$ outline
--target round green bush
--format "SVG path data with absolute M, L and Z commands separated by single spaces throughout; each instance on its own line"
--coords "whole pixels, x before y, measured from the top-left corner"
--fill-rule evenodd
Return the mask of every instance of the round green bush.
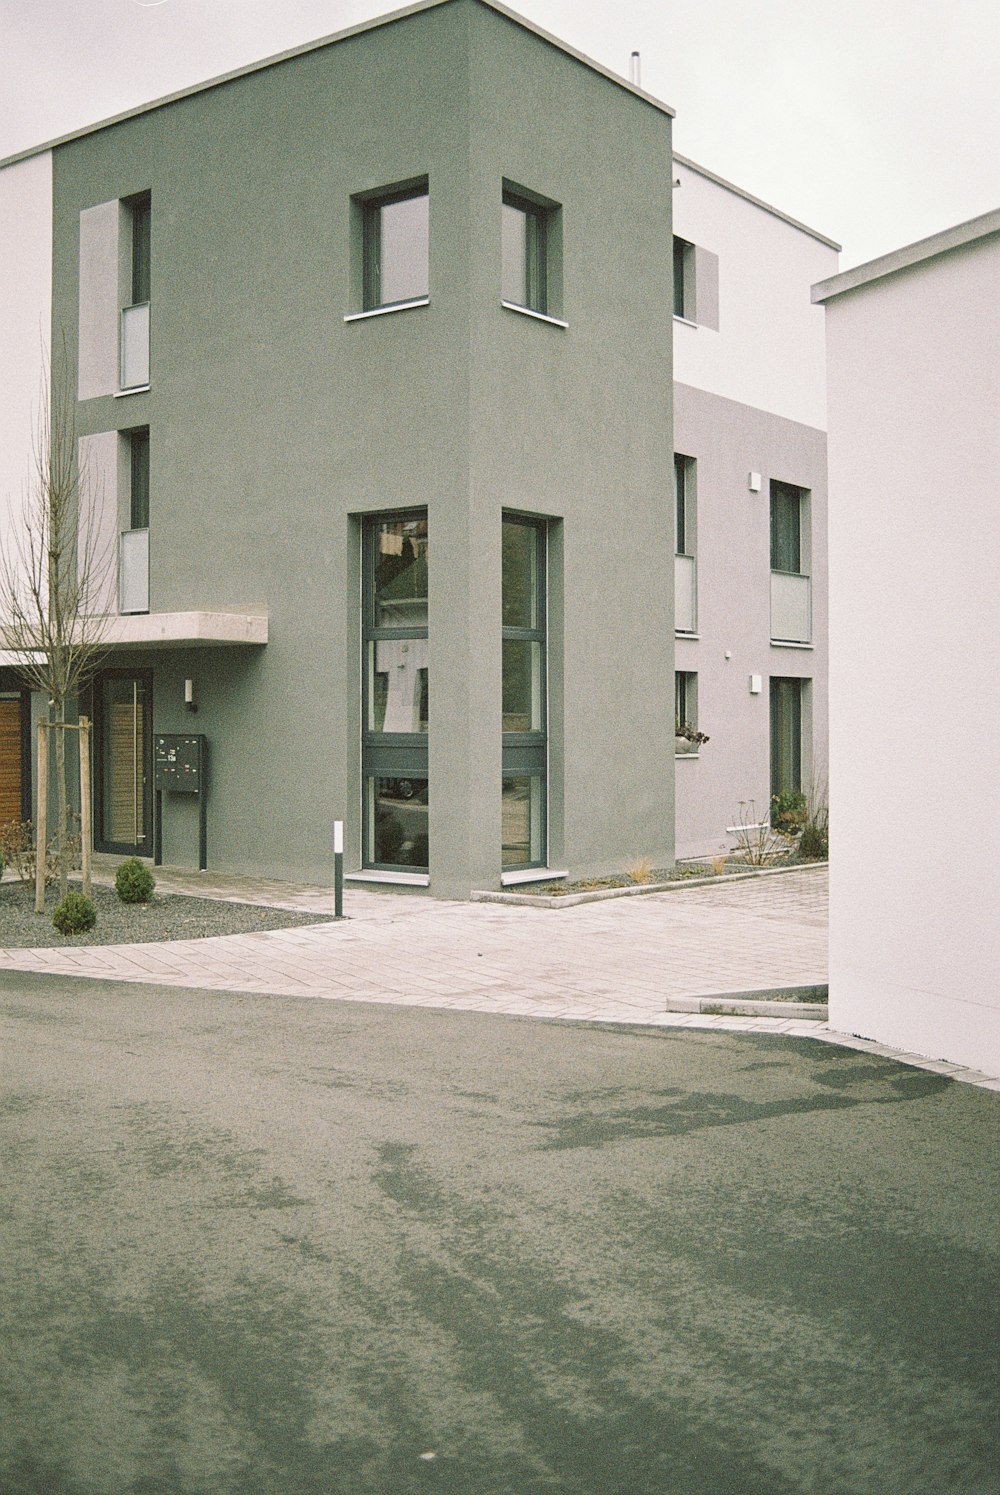
M 133 857 L 127 859 L 118 867 L 115 878 L 116 891 L 121 901 L 127 904 L 146 903 L 150 901 L 155 887 L 155 879 L 148 869 L 138 858 Z
M 52 921 L 56 929 L 65 936 L 84 932 L 93 928 L 96 923 L 96 910 L 92 901 L 79 892 L 70 892 L 53 911 Z

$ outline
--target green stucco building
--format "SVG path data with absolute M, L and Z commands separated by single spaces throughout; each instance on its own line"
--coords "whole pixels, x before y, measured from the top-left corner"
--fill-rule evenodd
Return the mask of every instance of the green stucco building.
M 53 220 L 52 331 L 77 382 L 80 452 L 101 497 L 95 522 L 117 557 L 104 585 L 114 647 L 94 684 L 96 847 L 152 854 L 152 743 L 161 733 L 205 734 L 210 867 L 319 881 L 329 877 L 332 821 L 343 820 L 348 873 L 454 896 L 555 870 L 579 875 L 647 855 L 659 866 L 673 860 L 673 672 L 671 111 L 489 0 L 433 0 L 144 108 L 51 146 Z M 198 845 L 194 797 L 163 795 L 162 860 L 191 865 Z

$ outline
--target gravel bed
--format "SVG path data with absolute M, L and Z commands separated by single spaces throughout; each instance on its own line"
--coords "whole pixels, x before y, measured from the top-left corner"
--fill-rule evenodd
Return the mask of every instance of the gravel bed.
M 123 905 L 113 889 L 95 885 L 91 895 L 98 915 L 95 929 L 65 938 L 52 926 L 51 914 L 59 900 L 57 888 L 46 890 L 46 915 L 34 914 L 34 889 L 6 879 L 0 887 L 0 948 L 87 946 L 157 942 L 246 933 L 329 922 L 324 916 L 184 895 L 154 895 L 149 904 Z M 79 892 L 80 884 L 71 879 L 70 888 Z

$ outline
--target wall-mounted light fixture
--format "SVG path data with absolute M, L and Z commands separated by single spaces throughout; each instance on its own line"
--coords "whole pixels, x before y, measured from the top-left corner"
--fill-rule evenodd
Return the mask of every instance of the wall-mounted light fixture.
M 750 492 L 757 493 L 761 491 L 761 473 L 752 471 L 748 473 L 748 488 Z
M 194 698 L 194 681 L 190 678 L 186 678 L 184 682 L 184 704 L 186 710 L 193 713 L 197 712 L 198 708 Z
M 749 678 L 749 689 L 751 694 L 760 694 L 762 690 L 762 676 L 758 674 L 751 674 Z

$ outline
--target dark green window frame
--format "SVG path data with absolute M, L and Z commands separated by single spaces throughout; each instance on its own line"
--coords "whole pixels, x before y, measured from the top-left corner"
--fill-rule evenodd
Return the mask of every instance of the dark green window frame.
M 426 298 L 429 294 L 429 259 L 422 286 L 413 290 L 412 295 L 387 301 L 383 294 L 383 213 L 385 209 L 399 203 L 421 199 L 429 200 L 429 186 L 426 178 L 401 188 L 369 197 L 361 201 L 362 267 L 362 310 L 369 311 L 392 305 L 406 305 L 410 301 Z
M 770 729 L 770 772 L 772 797 L 785 793 L 802 792 L 802 757 L 803 679 L 796 677 L 771 677 L 769 687 Z
M 537 815 L 538 831 L 536 854 L 530 854 L 530 830 L 528 859 L 514 860 L 509 847 L 502 849 L 502 867 L 505 872 L 547 865 L 547 652 L 546 527 L 544 521 L 505 512 L 502 521 L 505 534 L 513 537 L 515 530 L 531 533 L 533 545 L 533 582 L 529 623 L 506 621 L 522 614 L 517 600 L 504 587 L 502 636 L 503 702 L 505 716 L 511 692 L 517 685 L 517 674 L 523 674 L 525 657 L 529 661 L 530 689 L 529 716 L 537 710 L 533 726 L 523 731 L 502 731 L 502 777 L 506 786 L 516 780 L 528 780 L 530 796 L 529 817 L 533 821 Z
M 694 550 L 688 547 L 693 539 L 693 527 L 690 507 L 695 459 L 675 452 L 674 458 L 675 512 L 675 555 L 691 555 Z
M 149 529 L 150 511 L 150 440 L 149 427 L 134 429 L 128 433 L 130 478 L 129 502 L 130 506 L 130 529 Z
M 365 517 L 362 530 L 362 862 L 366 868 L 407 873 L 428 872 L 429 861 L 377 859 L 373 852 L 376 830 L 372 822 L 373 798 L 368 785 L 392 780 L 404 801 L 412 801 L 410 815 L 427 802 L 426 790 L 419 787 L 428 783 L 428 742 L 426 724 L 429 705 L 429 687 L 425 670 L 420 677 L 420 714 L 425 729 L 418 732 L 389 732 L 373 730 L 372 673 L 368 665 L 372 649 L 381 641 L 415 641 L 429 638 L 426 624 L 387 626 L 378 624 L 376 613 L 376 541 L 382 525 L 427 520 L 426 508 L 383 512 Z
M 519 269 L 517 285 L 509 283 L 504 285 L 504 300 L 546 316 L 549 310 L 549 221 L 552 210 L 506 188 L 501 196 L 505 214 L 505 237 L 507 233 L 508 214 L 519 214 L 523 238 L 524 254 Z
M 693 267 L 694 245 L 678 236 L 673 236 L 673 315 L 689 320 L 694 320 L 693 279 Z
M 772 571 L 792 575 L 802 575 L 802 542 L 804 490 L 790 484 L 773 480 L 770 484 L 770 565 Z
M 151 198 L 147 195 L 132 200 L 130 204 L 131 228 L 131 305 L 138 305 L 149 302 L 151 298 Z

